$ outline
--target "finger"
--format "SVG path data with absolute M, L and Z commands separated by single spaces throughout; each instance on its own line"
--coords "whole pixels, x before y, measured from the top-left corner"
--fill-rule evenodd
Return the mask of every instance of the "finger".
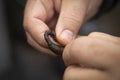
M 29 33 L 34 40 L 41 45 L 45 47 L 47 46 L 44 39 L 44 32 L 47 30 L 49 30 L 48 26 L 44 23 L 46 21 L 47 17 L 46 11 L 44 7 L 40 1 L 36 0 L 28 0 L 27 5 L 25 10 L 24 21 L 24 27 L 25 31 Z
M 59 13 L 61 8 L 61 4 L 62 0 L 54 0 L 55 10 Z
M 40 0 L 46 10 L 47 14 L 47 21 L 51 20 L 51 19 L 54 14 L 54 4 L 53 0 Z
M 45 53 L 53 56 L 57 56 L 55 54 L 48 49 L 46 48 L 44 48 L 40 45 L 35 42 L 34 39 L 33 40 L 29 33 L 26 33 L 28 42 L 30 45 L 42 53 Z
M 97 70 L 98 69 L 85 68 L 81 68 L 78 66 L 69 66 L 65 71 L 64 76 L 64 80 L 115 80 L 111 78 L 109 74 L 106 73 L 108 72 Z
M 99 39 L 103 39 L 109 41 L 115 42 L 119 42 L 120 40 L 120 38 L 118 37 L 113 36 L 105 33 L 97 32 L 93 32 L 91 33 L 87 36 Z
M 89 0 L 63 0 L 61 6 L 62 4 L 60 14 L 56 27 L 56 32 L 58 41 L 64 45 L 65 45 L 74 39 L 78 31 L 84 20 L 84 18 L 86 14 L 87 7 L 89 2 Z
M 63 59 L 66 65 L 76 64 L 85 66 L 90 67 L 102 69 L 109 69 L 114 66 L 112 65 L 116 63 L 113 62 L 117 62 L 120 60 L 116 61 L 114 60 L 119 59 L 118 55 L 120 51 L 119 49 L 119 45 L 118 45 L 113 42 L 112 42 L 105 40 L 98 39 L 94 38 L 86 37 L 79 37 L 79 38 L 72 42 L 71 44 L 67 45 L 65 49 L 64 50 L 63 55 Z M 113 47 L 110 47 L 111 46 Z
M 30 18 L 34 19 L 32 18 L 37 18 L 43 21 L 45 21 L 47 18 L 47 14 L 46 9 L 40 0 L 28 0 L 25 8 L 25 12 L 23 13 L 25 13 L 24 17 L 25 21 L 28 17 L 28 19 Z

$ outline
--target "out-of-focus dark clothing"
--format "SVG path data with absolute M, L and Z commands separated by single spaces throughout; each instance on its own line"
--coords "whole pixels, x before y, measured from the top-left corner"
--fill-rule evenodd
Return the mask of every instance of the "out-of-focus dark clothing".
M 6 74 L 11 67 L 11 56 L 10 56 L 11 54 L 11 50 L 9 38 L 9 33 L 7 27 L 8 26 L 7 23 L 5 11 L 5 6 L 3 1 L 5 0 L 0 0 L 0 75 Z

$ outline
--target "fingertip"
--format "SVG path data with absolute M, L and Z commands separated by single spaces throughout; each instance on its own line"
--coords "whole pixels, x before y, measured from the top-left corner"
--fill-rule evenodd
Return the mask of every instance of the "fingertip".
M 74 38 L 74 34 L 71 30 L 65 29 L 67 30 L 64 30 L 59 34 L 58 39 L 61 44 L 65 46 L 66 45 L 71 42 Z

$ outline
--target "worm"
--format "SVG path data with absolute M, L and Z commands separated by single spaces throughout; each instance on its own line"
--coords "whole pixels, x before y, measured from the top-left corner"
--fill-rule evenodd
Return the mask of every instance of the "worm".
M 46 31 L 44 35 L 44 37 L 50 50 L 56 54 L 57 55 L 62 55 L 64 47 L 60 45 L 57 45 L 50 40 L 49 36 L 51 36 L 52 37 L 54 41 L 58 43 L 57 38 L 56 40 L 56 35 L 54 31 Z

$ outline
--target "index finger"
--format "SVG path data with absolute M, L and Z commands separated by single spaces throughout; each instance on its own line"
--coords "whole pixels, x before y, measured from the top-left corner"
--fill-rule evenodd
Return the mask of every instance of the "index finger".
M 30 34 L 35 41 L 39 44 L 45 47 L 46 43 L 44 39 L 44 32 L 47 30 L 49 30 L 48 26 L 45 24 L 45 21 L 47 17 L 46 10 L 40 1 L 39 2 L 36 0 L 28 0 L 27 3 L 25 10 L 24 19 L 24 28 L 26 32 Z

